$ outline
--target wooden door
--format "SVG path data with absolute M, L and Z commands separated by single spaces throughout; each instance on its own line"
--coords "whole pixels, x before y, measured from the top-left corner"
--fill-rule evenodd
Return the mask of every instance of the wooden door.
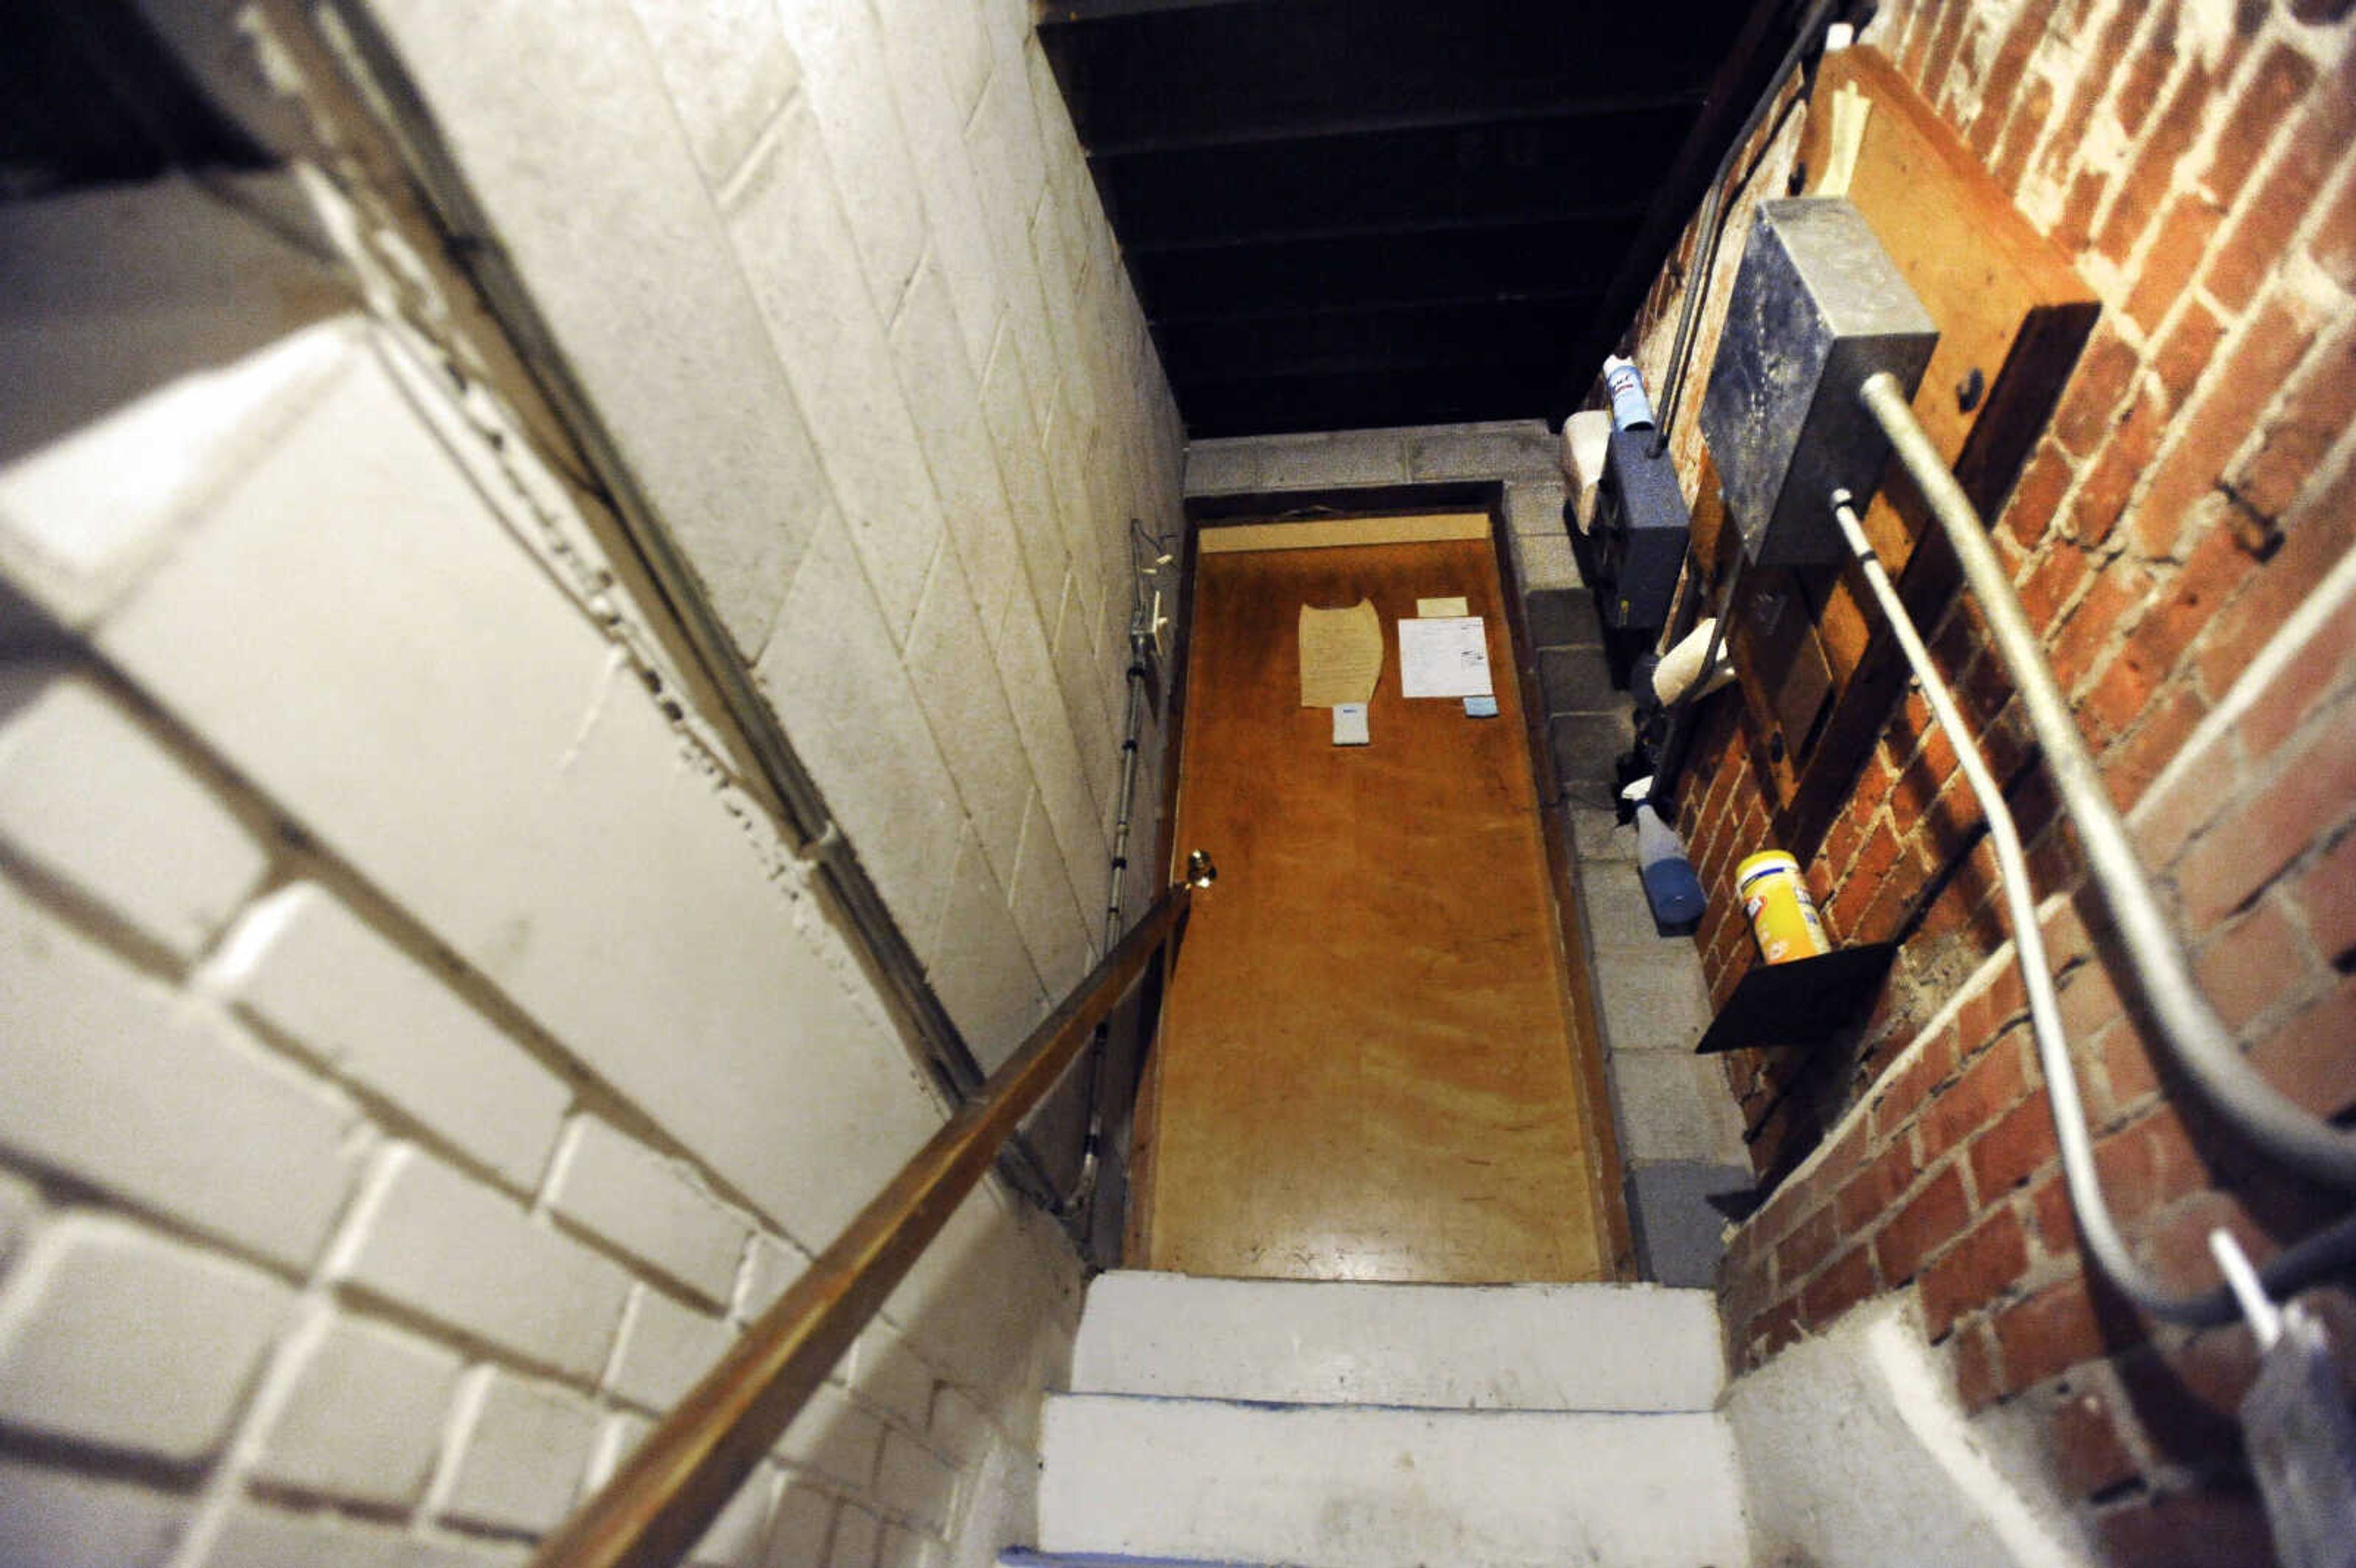
M 1166 1004 L 1140 1127 L 1141 1180 L 1131 1230 L 1131 1264 L 1215 1275 L 1484 1282 L 1607 1278 L 1611 1265 L 1609 1133 L 1587 1087 L 1601 1077 L 1574 1055 L 1557 902 L 1490 528 L 1477 517 L 1423 530 L 1457 536 L 1413 542 L 1229 550 L 1221 542 L 1364 527 L 1344 523 L 1206 531 L 1195 566 L 1174 846 L 1210 851 L 1220 876 L 1195 907 Z M 1329 710 L 1301 707 L 1295 640 L 1301 606 L 1348 607 L 1365 597 L 1380 613 L 1387 645 L 1365 747 L 1335 747 Z M 1462 596 L 1486 624 L 1499 715 L 1470 718 L 1462 700 L 1403 698 L 1396 624 L 1430 596 Z

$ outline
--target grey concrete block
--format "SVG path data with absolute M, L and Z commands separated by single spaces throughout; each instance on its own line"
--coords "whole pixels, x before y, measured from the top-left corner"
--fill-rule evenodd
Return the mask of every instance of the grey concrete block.
M 1687 938 L 1662 938 L 1654 921 L 1633 861 L 1581 868 L 1580 885 L 1590 939 L 1598 952 L 1600 967 L 1616 962 L 1615 950 L 1633 950 L 1637 962 L 1649 962 L 1652 955 L 1669 941 L 1690 947 Z
M 718 218 L 651 51 L 617 1 L 500 12 L 444 0 L 400 0 L 370 10 L 416 84 L 495 232 L 633 473 L 703 581 L 739 645 L 757 650 L 814 523 L 830 506 L 801 412 Z
M 1583 582 L 1567 535 L 1559 533 L 1517 533 L 1510 536 L 1517 578 L 1524 592 L 1577 588 Z
M 711 189 L 718 192 L 741 166 L 762 129 L 773 119 L 802 79 L 799 66 L 781 29 L 776 7 L 766 0 L 712 0 L 697 5 L 679 5 L 670 0 L 629 0 L 652 48 L 662 79 Z
M 804 86 L 838 185 L 845 194 L 850 225 L 879 310 L 887 320 L 925 250 L 925 211 L 908 138 L 902 126 L 878 26 L 869 6 L 793 0 L 778 8 L 787 39 L 802 67 Z
M 1539 420 L 1415 429 L 1405 431 L 1408 463 L 1415 479 L 1527 477 L 1559 481 L 1558 442 Z
M 1650 952 L 1622 950 L 1606 955 L 1597 965 L 1596 980 L 1601 992 L 1607 1041 L 1613 1051 L 1689 1051 L 1708 1027 L 1711 1014 L 1697 953 L 1688 940 L 1655 942 Z
M 985 368 L 982 389 L 982 411 L 1012 508 L 1023 571 L 1036 620 L 1056 613 L 1069 552 L 1047 468 L 1042 439 L 1011 325 L 1002 325 Z M 1015 620 L 1017 612 L 1011 606 L 1006 620 Z
M 884 328 L 809 107 L 796 103 L 756 154 L 734 200 L 728 231 L 797 395 L 834 495 L 896 645 L 905 637 L 945 524 L 908 403 L 901 389 Z
M 1643 1277 L 1665 1285 L 1692 1288 L 1713 1288 L 1728 1226 L 1748 1212 L 1755 1201 L 1753 1175 L 1748 1165 L 1719 1165 L 1693 1162 L 1674 1162 L 1634 1167 L 1627 1177 L 1628 1206 Z
M 1601 645 L 1601 635 L 1591 593 L 1583 589 L 1555 589 L 1529 592 L 1526 597 L 1526 623 L 1532 644 L 1535 647 Z
M 1637 854 L 1636 832 L 1633 824 L 1621 824 L 1614 810 L 1582 805 L 1567 807 L 1575 853 L 1582 863 L 1633 861 Z
M 1403 483 L 1409 477 L 1403 446 L 1395 432 L 1346 432 L 1315 436 L 1266 438 L 1259 457 L 1262 488 L 1276 490 L 1375 485 Z
M 1538 657 L 1540 682 L 1548 714 L 1608 712 L 1627 706 L 1628 696 L 1612 688 L 1610 667 L 1601 646 L 1541 649 Z
M 958 38 L 980 38 L 979 29 L 964 6 L 931 6 L 928 0 L 899 0 L 884 9 L 884 45 L 894 91 L 922 191 L 933 263 L 939 268 L 953 296 L 971 374 L 978 379 L 987 361 L 1002 310 L 998 285 L 998 268 L 975 170 L 965 142 L 965 122 L 973 100 L 958 101 L 944 78 Z M 904 19 L 895 13 L 914 4 L 938 14 Z
M 970 835 L 959 852 L 927 976 L 983 1068 L 993 1071 L 1019 1045 L 1047 1003 L 1001 885 Z
M 1509 483 L 1505 487 L 1505 512 L 1509 531 L 1516 536 L 1564 537 L 1566 530 L 1564 509 L 1567 489 L 1558 475 L 1554 479 Z
M 1558 777 L 1572 803 L 1591 805 L 1609 805 L 1615 793 L 1615 762 L 1633 745 L 1633 717 L 1624 709 L 1615 712 L 1566 714 L 1548 718 L 1547 732 Z
M 1731 1165 L 1742 1160 L 1740 1115 L 1718 1058 L 1670 1052 L 1616 1052 L 1609 1062 L 1624 1157 L 1632 1161 L 1684 1161 Z
M 949 289 L 938 266 L 928 263 L 911 284 L 890 336 L 896 366 L 941 500 L 951 543 L 991 646 L 995 645 L 1010 608 L 1021 592 L 1023 560 L 1015 520 L 988 429 L 972 415 L 980 399 L 979 377 L 969 367 Z
M 906 650 L 906 668 L 928 727 L 948 766 L 988 863 L 1001 880 L 1012 877 L 1023 806 L 1033 786 L 1030 763 L 983 627 L 954 556 L 942 554 L 912 627 Z
M 1183 477 L 1185 494 L 1196 496 L 1250 492 L 1260 488 L 1260 444 L 1250 440 L 1208 440 L 1190 443 L 1186 447 Z

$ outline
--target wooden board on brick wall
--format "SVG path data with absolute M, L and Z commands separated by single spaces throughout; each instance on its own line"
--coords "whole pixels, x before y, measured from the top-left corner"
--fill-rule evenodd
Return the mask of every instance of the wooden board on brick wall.
M 1872 105 L 1847 196 L 1867 217 L 1940 329 L 1940 339 L 1912 407 L 1985 515 L 1995 516 L 2048 419 L 2098 315 L 2097 300 L 2062 251 L 2029 226 L 1953 131 L 1880 54 L 1860 47 L 1826 56 L 1819 74 L 1800 155 L 1810 171 L 1825 167 L 1831 94 L 1853 85 Z M 1759 669 L 1744 683 L 1756 756 L 1776 759 L 1769 772 L 1779 841 L 1805 860 L 1839 812 L 1905 681 L 1904 666 L 1854 566 L 1841 564 L 1759 576 L 1730 630 L 1740 641 L 1777 648 L 1783 677 Z M 1957 589 L 1956 565 L 1912 484 L 1893 462 L 1865 519 L 1865 528 L 1919 622 L 1931 627 Z M 1744 624 L 1772 593 L 1788 616 L 1794 598 L 1806 612 L 1804 624 L 1781 624 L 1772 638 Z M 1958 394 L 1977 372 L 1977 398 Z

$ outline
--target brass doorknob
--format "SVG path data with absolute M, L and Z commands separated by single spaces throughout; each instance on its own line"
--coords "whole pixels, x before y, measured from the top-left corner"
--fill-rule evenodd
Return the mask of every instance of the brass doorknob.
M 1186 884 L 1197 890 L 1208 889 L 1216 879 L 1217 870 L 1208 853 L 1201 848 L 1189 852 L 1186 863 L 1184 880 Z

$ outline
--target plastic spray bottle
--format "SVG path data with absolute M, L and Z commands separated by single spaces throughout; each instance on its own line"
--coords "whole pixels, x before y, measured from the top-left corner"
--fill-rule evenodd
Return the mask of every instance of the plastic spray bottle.
M 1675 829 L 1661 819 L 1648 800 L 1653 781 L 1649 776 L 1627 786 L 1622 797 L 1634 802 L 1634 821 L 1638 831 L 1638 869 L 1655 923 L 1665 927 L 1685 926 L 1698 920 L 1707 905 L 1706 894 Z

